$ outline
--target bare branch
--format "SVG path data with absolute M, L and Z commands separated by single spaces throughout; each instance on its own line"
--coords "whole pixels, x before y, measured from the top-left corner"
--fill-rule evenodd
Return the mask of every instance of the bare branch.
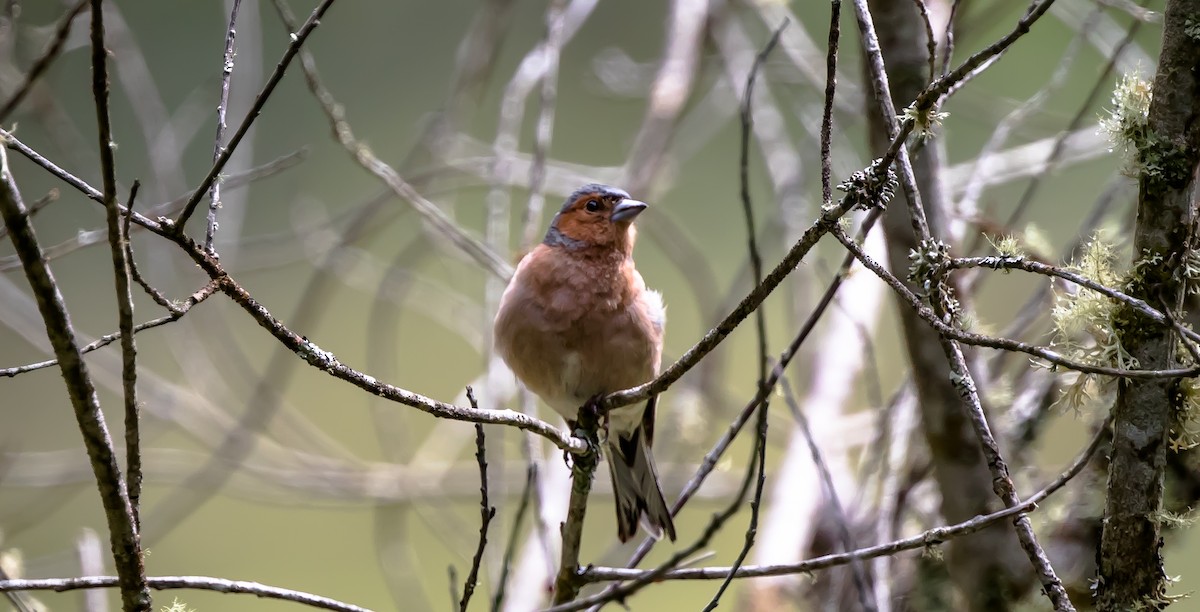
M 835 100 L 840 32 L 841 0 L 832 0 L 828 36 L 826 62 L 826 73 L 820 139 L 821 179 L 823 205 L 829 206 L 832 202 L 831 174 L 832 176 L 831 159 L 832 113 Z
M 37 238 L 26 216 L 26 211 L 8 167 L 6 147 L 0 147 L 0 211 L 16 251 L 21 258 L 67 387 L 80 431 L 90 459 L 106 516 L 112 550 L 127 612 L 151 610 L 151 601 L 146 585 L 137 528 L 121 472 L 93 383 L 76 341 L 63 298 L 55 279 L 41 255 Z
M 241 0 L 233 0 L 226 36 L 223 56 L 221 86 L 217 111 L 217 120 L 214 146 L 213 165 L 219 163 L 224 149 L 223 143 L 226 126 L 226 116 L 229 100 L 230 82 L 234 66 L 234 50 L 236 35 L 235 25 Z M 205 238 L 205 249 L 213 253 L 213 241 L 218 225 L 217 216 L 221 203 L 220 196 L 221 180 L 215 180 L 210 191 L 210 204 L 207 217 L 207 226 Z
M 319 24 L 321 19 L 335 0 L 323 0 L 314 9 L 307 20 L 299 30 L 290 34 L 291 42 L 243 120 L 205 177 L 184 206 L 183 210 L 173 225 L 177 231 L 181 232 L 200 201 L 217 180 L 222 170 L 260 113 L 276 87 L 281 80 L 288 66 L 298 53 L 310 34 Z
M 566 520 L 561 526 L 562 542 L 559 570 L 554 582 L 553 603 L 561 604 L 575 599 L 583 583 L 578 578 L 581 571 L 579 557 L 584 520 L 586 514 L 588 497 L 591 489 L 593 476 L 599 462 L 599 445 L 598 432 L 601 425 L 595 401 L 590 401 L 579 409 L 573 428 L 588 441 L 591 451 L 573 456 L 571 468 L 571 489 Z
M 466 612 L 471 597 L 476 587 L 479 572 L 487 542 L 488 527 L 495 515 L 496 509 L 490 505 L 488 493 L 488 480 L 484 429 L 482 424 L 476 422 L 475 426 L 476 438 L 476 460 L 479 466 L 481 499 L 480 503 L 481 519 L 478 544 L 464 586 L 462 597 L 458 604 L 460 612 Z M 472 407 L 478 409 L 473 390 L 467 386 L 467 395 Z
M 288 601 L 322 609 L 344 612 L 370 612 L 365 608 L 309 593 L 260 584 L 256 582 L 231 580 L 201 576 L 159 576 L 146 578 L 147 585 L 156 590 L 187 589 L 211 591 L 230 594 L 250 594 L 261 598 Z M 0 591 L 52 590 L 58 592 L 82 589 L 111 588 L 118 586 L 118 578 L 110 576 L 91 576 L 76 578 L 62 578 L 27 580 L 16 579 L 0 581 Z
M 124 398 L 124 418 L 127 471 L 126 478 L 127 491 L 136 526 L 140 533 L 140 501 L 142 486 L 142 475 L 140 441 L 140 411 L 137 392 L 137 352 L 134 331 L 134 307 L 130 280 L 133 272 L 131 244 L 129 239 L 130 215 L 126 214 L 117 219 L 118 213 L 115 197 L 111 206 L 107 206 L 109 229 L 109 241 L 112 253 L 118 309 L 122 356 L 122 382 Z M 140 184 L 135 180 L 131 189 L 126 209 L 132 211 Z

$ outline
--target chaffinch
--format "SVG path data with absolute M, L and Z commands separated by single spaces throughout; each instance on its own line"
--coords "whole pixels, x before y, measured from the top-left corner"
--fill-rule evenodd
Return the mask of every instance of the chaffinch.
M 501 299 L 494 324 L 494 348 L 524 385 L 570 422 L 577 419 L 579 408 L 603 395 L 650 381 L 659 373 L 666 311 L 660 293 L 648 289 L 632 258 L 636 232 L 632 222 L 648 207 L 621 189 L 589 183 L 570 195 L 551 223 L 543 241 L 522 259 Z M 608 432 L 605 448 L 616 504 L 618 535 L 623 543 L 635 535 L 640 517 L 650 534 L 675 540 L 675 531 L 650 452 L 656 397 L 644 404 L 613 409 L 607 414 Z

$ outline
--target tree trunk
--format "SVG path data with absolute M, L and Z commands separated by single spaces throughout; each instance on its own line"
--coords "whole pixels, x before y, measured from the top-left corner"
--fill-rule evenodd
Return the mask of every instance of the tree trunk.
M 1200 151 L 1200 38 L 1195 31 L 1195 16 L 1200 14 L 1200 0 L 1169 0 L 1165 13 L 1163 42 L 1148 117 L 1148 131 L 1136 146 L 1140 176 L 1133 255 L 1134 263 L 1128 293 L 1156 306 L 1167 305 L 1173 310 L 1180 307 L 1185 281 L 1181 265 L 1191 243 L 1197 166 Z M 1161 554 L 1162 539 L 1159 518 L 1162 508 L 1168 437 L 1180 407 L 1179 380 L 1142 378 L 1119 381 L 1104 523 L 1099 556 L 1098 608 L 1106 611 L 1164 607 L 1165 575 Z M 1119 318 L 1118 331 L 1123 345 L 1143 369 L 1171 368 L 1178 356 L 1176 335 L 1170 330 L 1131 316 Z

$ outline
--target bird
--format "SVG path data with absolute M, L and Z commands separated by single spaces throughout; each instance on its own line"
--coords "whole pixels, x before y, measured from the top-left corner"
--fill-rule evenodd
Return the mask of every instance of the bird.
M 572 192 L 553 218 L 542 241 L 521 259 L 500 300 L 494 322 L 494 349 L 521 382 L 573 426 L 582 407 L 595 405 L 602 395 L 643 384 L 659 375 L 665 324 L 665 308 L 661 293 L 648 289 L 632 258 L 636 235 L 635 220 L 649 206 L 621 189 L 601 184 L 587 184 Z M 614 408 L 607 413 L 607 437 L 602 443 L 612 482 L 620 542 L 626 542 L 636 534 L 640 522 L 656 540 L 665 534 L 674 542 L 675 529 L 651 453 L 657 395 L 643 404 Z

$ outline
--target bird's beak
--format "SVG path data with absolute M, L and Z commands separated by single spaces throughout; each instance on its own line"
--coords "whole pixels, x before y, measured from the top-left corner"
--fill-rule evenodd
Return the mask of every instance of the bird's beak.
M 611 217 L 611 221 L 615 223 L 617 222 L 632 221 L 649 206 L 646 203 L 628 198 L 623 200 L 614 207 Z

